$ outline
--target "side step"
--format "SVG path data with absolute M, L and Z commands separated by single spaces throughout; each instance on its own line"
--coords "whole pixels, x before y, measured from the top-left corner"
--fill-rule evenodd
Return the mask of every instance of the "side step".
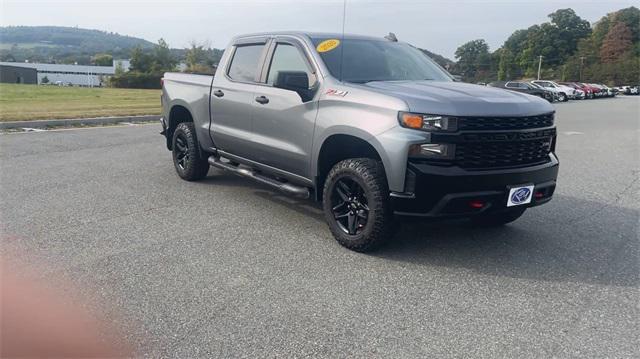
M 211 166 L 228 171 L 240 176 L 250 178 L 267 185 L 287 194 L 297 197 L 307 199 L 310 195 L 309 189 L 307 187 L 299 186 L 286 182 L 282 182 L 272 178 L 260 174 L 249 168 L 244 168 L 221 161 L 217 156 L 210 156 L 207 161 Z

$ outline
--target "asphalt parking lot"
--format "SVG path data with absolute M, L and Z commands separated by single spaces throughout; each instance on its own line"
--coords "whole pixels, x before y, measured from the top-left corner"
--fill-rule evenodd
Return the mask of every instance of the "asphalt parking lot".
M 388 246 L 373 254 L 357 254 L 339 246 L 328 231 L 319 207 L 308 201 L 293 200 L 250 181 L 211 169 L 207 180 L 192 184 L 176 177 L 157 125 L 112 127 L 0 135 L 0 206 L 3 243 L 21 246 L 36 261 L 51 264 L 126 319 L 119 323 L 142 355 L 176 357 L 450 357 L 632 357 L 638 354 L 639 326 L 639 140 L 640 97 L 557 103 L 558 150 L 561 166 L 556 196 L 548 205 L 529 210 L 518 222 L 498 229 L 475 229 L 461 223 L 406 222 Z

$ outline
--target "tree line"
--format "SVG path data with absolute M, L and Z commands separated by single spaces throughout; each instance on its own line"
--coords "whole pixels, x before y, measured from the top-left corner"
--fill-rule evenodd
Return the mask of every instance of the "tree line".
M 537 78 L 539 70 L 541 78 L 565 81 L 577 81 L 606 83 L 611 85 L 634 84 L 640 83 L 640 10 L 635 7 L 630 7 L 606 15 L 592 26 L 589 22 L 581 18 L 571 9 L 560 9 L 549 15 L 550 21 L 514 32 L 499 49 L 491 52 L 485 40 L 479 39 L 467 42 L 458 48 L 455 53 L 456 63 L 450 70 L 462 76 L 463 80 L 469 82 L 487 82 L 495 80 L 509 80 L 525 78 Z
M 113 87 L 142 88 L 160 88 L 160 80 L 165 72 L 182 70 L 186 72 L 206 74 L 214 74 L 215 66 L 221 58 L 222 51 L 203 44 L 192 42 L 190 47 L 177 54 L 175 49 L 170 49 L 168 45 L 164 39 L 160 39 L 157 44 L 154 45 L 152 49 L 148 50 L 138 46 L 132 50 L 130 58 L 130 67 L 127 72 L 120 66 L 116 67 L 115 74 L 109 80 L 109 85 Z M 184 59 L 185 63 L 185 67 L 181 69 L 178 68 L 179 59 Z

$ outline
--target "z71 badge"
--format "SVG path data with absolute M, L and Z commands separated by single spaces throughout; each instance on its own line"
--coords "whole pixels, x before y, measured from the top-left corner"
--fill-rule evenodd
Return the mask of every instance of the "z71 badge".
M 326 92 L 326 95 L 330 95 L 343 97 L 347 95 L 348 93 L 348 91 L 332 89 L 328 89 Z

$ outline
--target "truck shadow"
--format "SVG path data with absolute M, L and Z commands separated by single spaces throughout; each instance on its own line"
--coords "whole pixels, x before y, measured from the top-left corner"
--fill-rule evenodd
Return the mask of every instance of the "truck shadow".
M 373 254 L 380 258 L 419 265 L 451 267 L 475 271 L 487 275 L 562 282 L 573 282 L 630 287 L 637 287 L 640 283 L 640 277 L 638 259 L 640 246 L 637 238 L 639 211 L 557 194 L 548 206 L 530 209 L 524 216 L 514 223 L 499 228 L 475 228 L 467 221 L 426 222 L 402 220 L 399 231 L 386 246 Z
M 543 207 L 530 209 L 522 218 L 512 224 L 496 228 L 475 228 L 466 220 L 432 221 L 407 218 L 397 218 L 399 229 L 391 240 L 377 251 L 366 254 L 378 258 L 423 266 L 454 267 L 494 276 L 504 276 L 527 279 L 598 284 L 631 287 L 640 285 L 640 275 L 638 269 L 639 244 L 637 238 L 639 211 L 632 209 L 557 194 L 551 203 Z M 324 217 L 321 204 L 312 201 L 292 198 L 249 180 L 230 175 L 223 174 L 203 181 L 217 185 L 246 187 L 253 190 L 253 194 L 289 210 L 303 214 L 324 225 Z M 327 228 L 326 239 L 333 240 Z

